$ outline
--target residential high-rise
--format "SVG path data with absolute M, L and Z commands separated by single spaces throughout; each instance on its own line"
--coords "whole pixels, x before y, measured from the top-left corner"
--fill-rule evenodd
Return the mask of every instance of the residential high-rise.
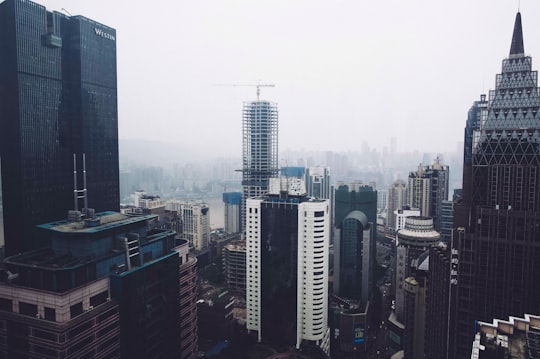
M 321 166 L 317 166 L 315 167 L 310 167 L 306 169 L 306 184 L 307 194 L 310 196 L 322 199 L 331 199 L 331 183 L 330 168 Z
M 454 222 L 453 247 L 458 258 L 457 272 L 453 282 L 457 298 L 452 314 L 455 321 L 454 335 L 450 339 L 450 345 L 456 348 L 456 358 L 471 358 L 471 344 L 474 339 L 474 321 L 490 321 L 494 318 L 521 317 L 527 313 L 540 313 L 540 248 L 539 244 L 540 211 L 540 92 L 537 81 L 538 73 L 532 70 L 532 60 L 524 51 L 521 15 L 518 11 L 515 19 L 513 35 L 508 58 L 502 60 L 502 72 L 496 76 L 495 90 L 490 91 L 486 116 L 480 117 L 479 126 L 472 126 L 471 138 L 465 137 L 465 152 L 462 202 L 454 204 Z M 470 158 L 467 157 L 467 144 L 471 145 Z
M 116 30 L 82 16 L 67 16 L 58 12 L 48 12 L 43 6 L 27 0 L 5 0 L 0 5 L 0 104 L 3 113 L 0 119 L 0 148 L 4 230 L 7 255 L 12 255 L 45 245 L 34 232 L 35 225 L 66 217 L 66 209 L 73 208 L 74 174 L 74 154 L 77 154 L 77 190 L 83 187 L 83 153 L 86 160 L 86 184 L 89 206 L 99 211 L 119 210 L 119 172 L 116 57 Z
M 329 201 L 306 196 L 305 185 L 302 179 L 281 177 L 271 180 L 271 188 L 266 196 L 247 199 L 246 224 L 247 256 L 246 266 L 247 276 L 246 292 L 247 310 L 247 330 L 257 332 L 259 342 L 263 340 L 279 345 L 294 346 L 298 349 L 305 343 L 310 343 L 329 354 L 328 301 L 329 243 L 330 224 L 329 211 Z
M 230 233 L 239 233 L 241 230 L 241 216 L 242 194 L 241 192 L 223 192 L 224 212 L 224 228 L 225 232 Z
M 378 190 L 377 193 L 377 210 L 380 214 L 380 212 L 384 212 L 387 208 L 388 196 L 388 191 L 386 190 Z
M 197 258 L 193 255 L 189 253 L 189 245 L 187 240 L 181 239 L 177 239 L 175 249 L 178 253 L 180 258 L 179 278 L 180 294 L 179 306 L 180 314 L 180 335 L 181 359 L 193 359 L 197 358 L 198 352 L 197 321 L 197 296 L 198 292 L 197 273 Z
M 242 229 L 245 230 L 246 226 L 245 220 L 246 200 L 250 198 L 264 195 L 268 192 L 269 180 L 278 176 L 278 111 L 276 103 L 263 100 L 244 102 L 242 127 L 243 131 L 242 185 L 243 189 L 242 206 Z
M 387 226 L 388 230 L 393 234 L 396 229 L 396 217 L 395 212 L 398 210 L 403 208 L 407 203 L 407 184 L 402 180 L 396 180 L 388 189 L 387 221 Z
M 409 173 L 407 194 L 408 198 L 407 204 L 412 207 L 420 209 L 421 216 L 432 217 L 435 229 L 440 231 L 441 225 L 441 217 L 442 201 L 448 200 L 449 186 L 449 167 L 441 164 L 438 157 L 432 166 L 425 166 L 419 165 L 418 171 Z
M 246 290 L 246 240 L 237 240 L 224 246 L 222 250 L 223 265 L 224 269 L 225 280 L 229 289 L 236 291 L 244 295 Z
M 205 203 L 198 201 L 196 202 L 187 202 L 182 205 L 183 235 L 189 242 L 190 246 L 197 251 L 202 251 L 208 248 L 210 240 L 210 221 L 209 206 Z

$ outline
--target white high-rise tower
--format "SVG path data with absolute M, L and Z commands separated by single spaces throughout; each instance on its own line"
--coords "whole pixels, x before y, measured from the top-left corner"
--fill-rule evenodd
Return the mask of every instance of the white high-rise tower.
M 298 350 L 305 341 L 311 342 L 328 354 L 329 348 L 328 307 L 328 285 L 329 263 L 330 205 L 329 200 L 307 197 L 304 182 L 298 178 L 283 178 L 270 180 L 271 186 L 267 195 L 248 199 L 246 208 L 247 272 L 246 296 L 247 302 L 247 330 L 258 332 L 259 341 L 293 344 Z

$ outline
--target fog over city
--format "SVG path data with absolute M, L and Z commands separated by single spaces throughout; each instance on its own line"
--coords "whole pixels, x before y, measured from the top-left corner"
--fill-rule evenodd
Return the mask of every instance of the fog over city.
M 533 20 L 540 15 L 540 3 L 532 0 L 514 1 L 491 0 L 439 2 L 423 0 L 405 1 L 396 0 L 372 1 L 265 0 L 153 1 L 81 1 L 41 0 L 47 9 L 95 19 L 117 30 L 119 133 L 121 139 L 143 139 L 180 145 L 190 154 L 241 157 L 241 118 L 242 102 L 256 99 L 256 88 L 244 86 L 215 86 L 221 84 L 274 84 L 275 88 L 261 88 L 261 98 L 277 102 L 279 107 L 279 150 L 357 151 L 365 140 L 373 148 L 389 147 L 391 137 L 397 137 L 397 151 L 454 152 L 462 136 L 468 108 L 480 95 L 494 88 L 495 74 L 500 73 L 502 59 L 508 56 L 515 14 L 519 6 L 522 13 L 525 51 L 536 59 L 540 56 L 540 44 L 532 35 L 540 33 L 540 22 Z

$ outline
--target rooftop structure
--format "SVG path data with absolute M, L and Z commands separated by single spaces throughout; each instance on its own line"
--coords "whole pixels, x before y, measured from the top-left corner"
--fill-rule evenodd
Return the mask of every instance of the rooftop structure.
M 507 320 L 494 319 L 492 323 L 484 322 L 477 322 L 477 332 L 472 346 L 471 359 L 505 358 L 512 359 L 540 359 L 540 317 L 526 314 L 523 318 L 511 317 Z
M 429 217 L 415 216 L 405 218 L 405 227 L 397 232 L 396 267 L 396 313 L 398 320 L 404 321 L 405 301 L 404 284 L 407 277 L 411 276 L 411 266 L 414 260 L 418 259 L 421 255 L 432 246 L 435 246 L 440 240 L 440 235 L 433 227 L 433 219 Z
M 21 344 L 32 342 L 32 337 L 21 333 L 31 333 L 43 326 L 42 319 L 49 321 L 48 328 L 61 335 L 76 327 L 77 323 L 88 322 L 84 329 L 85 341 L 78 348 L 88 355 L 103 357 L 115 351 L 122 357 L 153 356 L 176 357 L 179 352 L 180 324 L 180 285 L 181 243 L 176 241 L 174 231 L 151 228 L 151 224 L 156 215 L 129 216 L 114 212 L 101 212 L 83 219 L 71 212 L 70 219 L 52 222 L 37 226 L 52 246 L 5 258 L 4 269 L 7 274 L 0 286 L 0 302 L 7 304 L 0 308 L 0 318 L 8 323 L 18 323 L 26 328 L 24 332 L 0 332 L 0 351 L 10 357 L 16 353 L 25 355 L 28 347 Z M 97 319 L 109 309 L 116 311 L 110 313 L 112 321 L 116 317 L 116 335 L 108 338 L 116 343 L 116 348 L 107 346 L 105 351 L 98 351 L 103 327 Z M 60 356 L 65 353 L 70 357 L 77 357 L 69 347 L 52 343 L 46 345 L 52 356 Z

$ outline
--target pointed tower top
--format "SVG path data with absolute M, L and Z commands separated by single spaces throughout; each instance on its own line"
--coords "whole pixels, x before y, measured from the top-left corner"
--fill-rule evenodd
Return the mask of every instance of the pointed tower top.
M 523 55 L 524 53 L 523 37 L 522 30 L 522 29 L 521 15 L 519 11 L 516 15 L 516 16 L 513 34 L 510 52 L 510 55 Z

